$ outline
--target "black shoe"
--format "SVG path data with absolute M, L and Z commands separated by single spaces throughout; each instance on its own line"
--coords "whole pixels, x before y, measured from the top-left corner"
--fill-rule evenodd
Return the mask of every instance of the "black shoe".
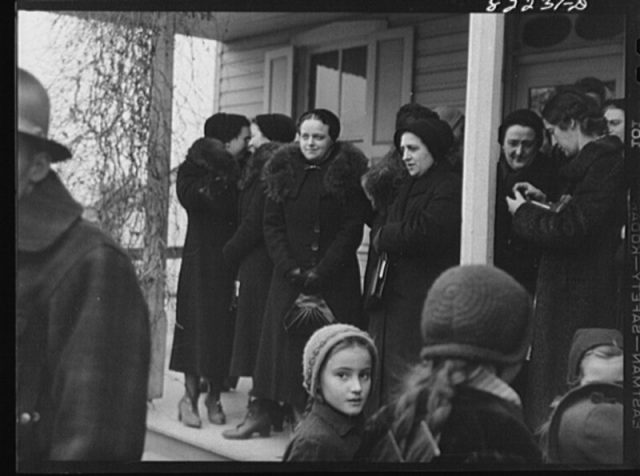
M 261 437 L 266 437 L 270 436 L 271 424 L 271 419 L 268 412 L 262 402 L 257 399 L 249 403 L 248 412 L 243 421 L 233 429 L 224 430 L 221 435 L 227 439 L 248 439 L 252 437 L 254 433 L 258 433 Z
M 226 423 L 226 415 L 224 414 L 222 406 L 219 398 L 212 398 L 208 395 L 205 400 L 205 405 L 207 409 L 207 413 L 209 421 L 213 424 L 222 425 Z

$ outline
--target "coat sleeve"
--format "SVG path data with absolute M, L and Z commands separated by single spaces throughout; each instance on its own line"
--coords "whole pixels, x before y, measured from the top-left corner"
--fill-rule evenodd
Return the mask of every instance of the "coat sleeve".
M 59 348 L 52 348 L 49 362 L 56 362 L 56 367 L 51 369 L 52 426 L 50 458 L 56 460 L 136 461 L 140 459 L 143 451 L 145 432 L 147 388 L 150 356 L 150 344 L 148 310 L 139 287 L 135 273 L 128 257 L 114 247 L 104 245 L 92 249 L 72 267 L 50 300 L 50 321 L 66 323 L 53 331 L 59 336 L 49 335 L 51 342 L 60 342 Z
M 225 245 L 223 249 L 223 254 L 226 261 L 231 265 L 238 266 L 243 259 L 254 249 L 264 242 L 264 232 L 263 219 L 266 197 L 264 188 L 262 184 L 258 184 L 252 195 L 247 214 L 243 217 L 239 227 L 231 238 Z
M 619 197 L 624 186 L 623 169 L 622 161 L 603 155 L 592 163 L 581 182 L 576 186 L 571 200 L 561 212 L 555 213 L 541 209 L 532 204 L 526 203 L 519 207 L 513 217 L 513 227 L 516 234 L 540 247 L 550 249 L 573 249 L 600 235 L 604 227 L 612 226 L 615 217 L 621 215 Z
M 176 183 L 176 189 L 178 200 L 185 209 L 190 210 L 210 210 L 214 213 L 223 213 L 228 209 L 229 201 L 221 198 L 230 193 L 229 189 L 231 186 L 224 177 L 204 168 L 185 161 L 179 168 Z
M 298 263 L 293 256 L 288 242 L 287 235 L 283 203 L 275 201 L 267 196 L 265 203 L 263 221 L 265 241 L 267 246 L 268 252 L 278 273 L 284 276 L 291 270 L 298 267 Z
M 339 231 L 316 266 L 316 270 L 323 280 L 340 273 L 342 267 L 354 254 L 357 250 L 362 240 L 363 234 L 364 220 L 370 208 L 369 203 L 363 191 L 357 190 L 347 195 L 343 209 L 342 221 Z
M 459 239 L 461 219 L 461 191 L 460 180 L 456 177 L 452 176 L 438 184 L 429 200 L 419 212 L 400 221 L 388 223 L 381 227 L 379 238 L 379 250 L 409 256 L 422 256 L 430 254 L 436 254 L 451 247 Z
M 283 457 L 284 462 L 294 462 L 298 461 L 315 462 L 340 461 L 345 461 L 350 459 L 344 452 L 339 441 L 328 442 L 325 438 L 308 436 L 303 438 L 294 438 L 288 446 Z

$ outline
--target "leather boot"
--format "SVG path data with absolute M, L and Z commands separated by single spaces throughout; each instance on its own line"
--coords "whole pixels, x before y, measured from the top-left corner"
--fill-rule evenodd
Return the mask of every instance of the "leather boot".
M 202 427 L 202 422 L 198 414 L 197 406 L 193 404 L 192 400 L 185 394 L 179 402 L 178 407 L 178 419 L 184 424 L 189 427 L 198 428 Z
M 222 432 L 222 437 L 229 439 L 250 439 L 254 433 L 259 433 L 260 436 L 267 437 L 270 435 L 271 425 L 271 419 L 268 411 L 264 403 L 261 399 L 255 399 L 248 404 L 248 411 L 244 420 L 235 428 L 226 430 Z
M 207 413 L 209 421 L 213 424 L 222 425 L 226 423 L 226 415 L 224 414 L 222 406 L 218 395 L 213 395 L 209 393 L 205 400 L 205 405 L 207 409 Z

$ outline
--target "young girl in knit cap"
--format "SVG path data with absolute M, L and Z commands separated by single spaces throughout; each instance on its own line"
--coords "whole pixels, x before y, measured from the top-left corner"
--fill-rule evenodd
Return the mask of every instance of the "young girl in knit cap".
M 531 302 L 528 293 L 515 279 L 497 268 L 484 265 L 465 265 L 448 269 L 437 278 L 429 291 L 423 308 L 421 325 L 423 345 L 420 355 L 423 361 L 416 365 L 405 381 L 399 398 L 383 408 L 372 417 L 366 428 L 361 449 L 357 453 L 357 457 L 370 461 L 408 462 L 431 462 L 441 464 L 494 464 L 529 465 L 540 462 L 540 452 L 529 430 L 524 424 L 519 397 L 509 384 L 519 369 L 529 346 Z
M 321 328 L 312 335 L 305 346 L 303 356 L 303 385 L 309 395 L 310 411 L 296 429 L 295 433 L 284 454 L 283 461 L 350 461 L 360 444 L 364 421 L 362 411 L 368 397 L 371 386 L 371 379 L 377 359 L 377 353 L 374 343 L 367 333 L 350 324 L 331 324 Z

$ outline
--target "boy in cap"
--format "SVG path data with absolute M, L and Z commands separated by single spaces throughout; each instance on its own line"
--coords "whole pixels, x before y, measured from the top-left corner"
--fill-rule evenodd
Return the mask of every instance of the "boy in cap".
M 42 85 L 30 72 L 18 69 L 17 173 L 16 377 L 17 466 L 37 467 L 47 460 L 65 460 L 135 461 L 141 458 L 144 446 L 147 390 L 150 353 L 148 311 L 129 257 L 111 238 L 81 218 L 82 208 L 71 196 L 49 164 L 70 158 L 69 150 L 48 137 L 50 98 Z

